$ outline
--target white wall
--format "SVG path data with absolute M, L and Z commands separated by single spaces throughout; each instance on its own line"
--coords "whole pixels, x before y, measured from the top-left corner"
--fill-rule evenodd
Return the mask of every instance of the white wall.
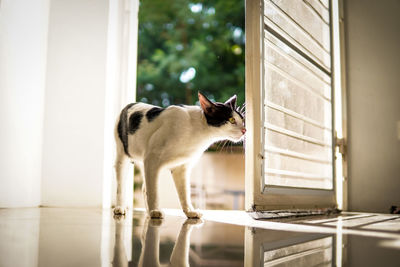
M 44 95 L 46 63 L 46 54 L 49 0 L 1 0 L 0 10 L 0 128 L 0 207 L 36 206 L 40 204 L 41 164 L 42 154 L 42 140 Z
M 400 2 L 396 0 L 377 1 L 373 0 L 345 0 L 345 12 L 347 76 L 348 106 L 349 120 L 348 124 L 349 138 L 348 142 L 349 158 L 349 170 L 348 193 L 349 209 L 355 211 L 388 212 L 391 205 L 400 205 L 400 140 L 398 136 L 396 123 L 400 120 L 400 22 L 399 16 L 400 10 Z
M 123 106 L 134 100 L 136 85 L 136 64 L 138 0 L 52 0 L 49 23 L 48 56 L 44 129 L 42 193 L 42 206 L 110 207 L 112 202 L 114 173 L 113 169 L 114 159 L 114 141 L 113 132 L 116 118 Z
M 136 80 L 136 59 L 138 0 L 1 0 L 0 5 L 0 113 L 0 207 L 51 206 L 110 207 L 112 195 L 114 140 L 113 135 L 114 121 L 123 105 L 134 100 Z
M 103 193 L 104 126 L 106 77 L 108 9 L 108 0 L 51 0 L 48 40 L 48 54 L 46 88 L 43 153 L 42 200 L 42 206 L 101 206 Z
M 115 0 L 111 0 L 109 8 L 108 41 L 107 48 L 107 76 L 105 112 L 105 133 L 104 174 L 103 207 L 110 207 L 112 200 L 116 200 L 116 181 L 113 166 L 110 162 L 114 162 L 115 154 L 115 143 L 109 141 L 114 139 L 112 130 L 115 124 L 115 121 L 121 110 L 124 107 L 129 103 L 135 102 L 136 90 L 137 45 L 138 37 L 138 16 L 139 0 L 127 0 L 123 1 Z M 133 204 L 133 194 L 132 190 L 128 190 L 127 195 L 127 202 Z M 127 183 L 127 188 L 133 188 L 133 176 L 129 176 Z M 129 172 L 133 174 L 132 166 L 129 166 Z

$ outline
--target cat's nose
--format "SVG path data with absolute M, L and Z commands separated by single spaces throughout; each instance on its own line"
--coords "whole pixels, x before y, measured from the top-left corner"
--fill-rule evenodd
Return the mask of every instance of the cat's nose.
M 246 129 L 244 128 L 242 128 L 241 131 L 244 135 L 246 133 Z

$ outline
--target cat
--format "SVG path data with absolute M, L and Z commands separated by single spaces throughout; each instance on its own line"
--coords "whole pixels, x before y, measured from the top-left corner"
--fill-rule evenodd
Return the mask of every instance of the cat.
M 115 126 L 115 137 L 117 150 L 115 167 L 117 182 L 117 202 L 113 213 L 117 215 L 125 214 L 126 208 L 124 188 L 126 179 L 126 168 L 130 161 L 139 166 L 144 175 L 143 189 L 147 213 L 152 218 L 162 218 L 163 214 L 159 209 L 158 184 L 158 177 L 161 169 L 165 168 L 171 170 L 182 209 L 188 218 L 198 218 L 202 216 L 201 212 L 193 208 L 190 198 L 190 181 L 189 174 L 194 163 L 210 145 L 218 141 L 227 140 L 238 142 L 242 140 L 246 132 L 243 115 L 236 106 L 237 98 L 235 94 L 224 103 L 214 102 L 210 100 L 203 94 L 199 92 L 198 97 L 200 106 L 178 105 L 173 105 L 166 108 L 162 108 L 144 103 L 136 103 L 128 104 L 121 112 Z

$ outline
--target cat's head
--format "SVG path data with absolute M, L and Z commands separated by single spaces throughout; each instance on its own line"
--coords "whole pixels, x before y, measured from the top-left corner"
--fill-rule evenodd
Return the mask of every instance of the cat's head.
M 224 103 L 214 102 L 208 99 L 206 96 L 199 92 L 198 94 L 200 105 L 203 111 L 209 126 L 217 128 L 222 137 L 231 141 L 237 142 L 241 140 L 246 132 L 243 113 L 239 111 L 236 105 L 237 98 L 236 95 L 233 96 Z

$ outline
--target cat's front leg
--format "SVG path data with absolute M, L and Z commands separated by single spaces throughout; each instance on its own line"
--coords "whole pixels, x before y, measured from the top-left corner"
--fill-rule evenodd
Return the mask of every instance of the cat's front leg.
M 148 214 L 151 218 L 160 219 L 164 217 L 164 215 L 159 208 L 158 180 L 161 167 L 156 159 L 149 158 L 144 161 L 144 168 L 145 196 L 145 200 L 147 204 L 146 206 Z
M 190 168 L 186 165 L 182 165 L 171 170 L 180 202 L 182 209 L 188 218 L 201 218 L 202 214 L 199 210 L 195 210 L 191 204 L 190 189 L 190 176 L 189 178 Z

